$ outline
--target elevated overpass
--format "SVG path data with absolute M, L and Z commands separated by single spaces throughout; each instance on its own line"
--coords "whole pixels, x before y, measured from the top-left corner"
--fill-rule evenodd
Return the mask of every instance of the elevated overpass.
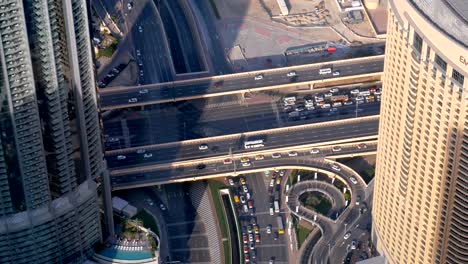
M 365 140 L 373 140 L 377 139 L 379 116 L 370 116 L 366 117 L 355 118 L 280 128 L 221 136 L 161 144 L 144 146 L 107 151 L 105 155 L 111 173 L 132 173 L 152 170 L 176 162 L 190 162 L 196 160 L 231 156 L 236 157 L 247 155 L 265 154 L 269 155 L 274 152 L 281 151 L 287 151 L 293 147 L 309 148 L 319 146 L 357 142 Z M 265 146 L 259 149 L 244 149 L 244 142 L 249 138 L 264 137 Z M 208 150 L 199 149 L 200 144 L 208 144 Z
M 376 56 L 296 66 L 249 72 L 194 79 L 147 85 L 124 87 L 112 87 L 99 89 L 101 110 L 110 110 L 161 103 L 241 93 L 248 92 L 308 85 L 312 87 L 317 86 L 339 85 L 380 80 L 384 62 L 384 55 Z M 337 76 L 330 74 L 319 74 L 319 68 L 332 66 L 334 71 L 339 71 L 341 75 Z M 263 74 L 263 79 L 259 80 L 254 79 L 259 74 Z M 287 76 L 291 72 L 295 72 L 296 76 Z
M 162 184 L 179 182 L 200 180 L 244 173 L 250 173 L 262 171 L 269 168 L 308 169 L 314 169 L 333 170 L 327 166 L 325 158 L 329 159 L 337 156 L 344 157 L 358 156 L 375 154 L 377 149 L 377 140 L 369 140 L 364 143 L 366 147 L 360 147 L 358 143 L 336 144 L 341 147 L 341 151 L 333 151 L 331 145 L 319 147 L 320 152 L 315 154 L 311 153 L 310 149 L 303 146 L 290 147 L 289 150 L 295 150 L 298 156 L 290 157 L 286 151 L 276 151 L 281 153 L 281 158 L 274 158 L 265 155 L 264 159 L 260 160 L 255 160 L 255 154 L 251 153 L 242 156 L 250 159 L 250 166 L 243 166 L 239 156 L 220 155 L 216 157 L 208 158 L 194 159 L 189 161 L 169 164 L 162 166 L 133 169 L 134 170 L 111 170 L 110 174 L 113 190 L 129 189 Z M 230 164 L 224 164 L 224 159 L 232 157 L 233 162 Z M 204 164 L 204 168 L 200 169 L 197 164 Z

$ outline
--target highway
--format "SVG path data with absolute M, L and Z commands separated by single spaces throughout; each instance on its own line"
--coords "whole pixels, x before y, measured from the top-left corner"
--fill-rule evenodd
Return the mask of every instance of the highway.
M 264 134 L 265 143 L 265 147 L 258 149 L 252 149 L 246 150 L 243 143 L 246 139 L 245 135 L 243 134 L 214 141 L 209 139 L 192 144 L 180 143 L 176 143 L 166 146 L 141 147 L 137 149 L 124 149 L 106 152 L 106 158 L 110 170 L 133 168 L 140 168 L 144 166 L 163 164 L 178 161 L 184 161 L 205 158 L 216 156 L 229 156 L 229 153 L 236 154 L 246 153 L 259 150 L 260 151 L 309 144 L 318 144 L 336 140 L 344 140 L 370 136 L 377 136 L 378 128 L 378 117 L 365 120 L 355 120 L 330 124 L 318 124 L 310 127 L 300 128 L 284 129 L 275 133 Z M 208 144 L 208 150 L 198 150 L 201 143 Z M 125 156 L 124 160 L 117 156 Z
M 112 170 L 110 173 L 113 190 L 124 189 L 129 189 L 168 183 L 170 182 L 191 180 L 200 177 L 214 177 L 225 174 L 234 174 L 251 172 L 257 170 L 276 168 L 282 167 L 286 168 L 296 166 L 308 168 L 319 168 L 323 167 L 328 170 L 332 168 L 323 165 L 323 159 L 328 156 L 338 155 L 338 153 L 333 153 L 330 147 L 324 147 L 319 154 L 312 154 L 308 151 L 298 152 L 298 156 L 294 157 L 290 157 L 283 152 L 282 157 L 274 159 L 267 155 L 264 160 L 254 160 L 250 154 L 251 166 L 243 166 L 241 162 L 236 158 L 232 164 L 225 164 L 220 160 L 205 163 L 206 168 L 198 169 L 196 165 L 191 165 L 176 167 L 171 167 L 165 166 L 153 169 L 152 168 L 144 169 L 139 172 Z M 347 147 L 343 147 L 339 153 L 340 155 L 351 154 L 357 156 L 376 152 L 377 143 L 368 144 L 366 149 L 359 149 L 354 145 Z
M 339 107 L 337 112 L 332 113 L 327 109 L 305 110 L 301 112 L 305 120 L 292 120 L 288 118 L 288 113 L 284 111 L 280 101 L 261 102 L 253 104 L 241 103 L 229 104 L 218 108 L 215 103 L 211 104 L 204 99 L 181 103 L 156 105 L 153 109 L 147 109 L 143 111 L 133 111 L 127 114 L 120 115 L 116 118 L 103 120 L 105 134 L 107 138 L 105 146 L 107 151 L 117 149 L 149 145 L 204 138 L 240 133 L 258 131 L 283 127 L 287 127 L 353 118 L 356 116 L 356 104 Z M 358 117 L 378 115 L 380 110 L 380 102 L 359 104 Z M 110 142 L 111 137 L 114 141 Z
M 230 92 L 238 92 L 245 90 L 256 88 L 326 79 L 330 79 L 334 77 L 342 77 L 373 73 L 379 73 L 383 71 L 383 57 L 379 56 L 371 58 L 365 58 L 368 60 L 345 62 L 333 66 L 333 71 L 340 71 L 340 76 L 332 76 L 332 74 L 319 74 L 319 70 L 322 66 L 315 64 L 310 67 L 294 67 L 297 75 L 293 77 L 288 77 L 287 74 L 291 71 L 291 67 L 265 71 L 262 80 L 254 80 L 256 73 L 250 73 L 237 75 L 233 78 L 228 75 L 218 77 L 214 80 L 210 78 L 193 79 L 189 81 L 173 83 L 165 83 L 157 85 L 140 86 L 133 88 L 118 87 L 112 88 L 104 88 L 99 90 L 101 109 L 106 110 L 158 103 L 166 101 L 175 101 L 179 98 L 184 98 L 198 96 L 205 96 L 208 94 L 220 94 Z

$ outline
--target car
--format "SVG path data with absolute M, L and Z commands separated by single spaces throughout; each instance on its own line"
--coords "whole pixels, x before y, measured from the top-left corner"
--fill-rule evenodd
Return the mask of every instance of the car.
M 356 95 L 360 93 L 360 90 L 358 89 L 354 89 L 350 91 L 351 96 L 352 95 Z
M 138 92 L 141 94 L 147 94 L 148 93 L 148 89 L 143 89 Z
M 269 186 L 272 187 L 274 187 L 275 182 L 275 178 L 272 178 L 270 181 L 270 182 Z
M 144 76 L 144 74 L 143 70 L 140 70 L 140 76 Z
M 357 243 L 354 239 L 351 244 L 351 248 L 352 250 L 356 249 L 357 245 Z
M 244 193 L 248 193 L 249 191 L 246 185 L 244 185 L 243 184 L 242 189 Z
M 270 156 L 273 156 L 271 157 L 276 159 L 277 158 L 281 158 L 281 154 L 279 153 L 274 153 Z
M 282 177 L 285 175 L 285 170 L 281 170 L 279 173 L 279 176 Z
M 137 49 L 136 52 L 137 56 L 141 56 L 141 53 L 139 49 Z
M 126 156 L 124 155 L 118 155 L 117 158 L 117 160 L 122 160 L 126 159 Z
M 250 218 L 250 222 L 252 225 L 256 225 L 257 223 L 256 217 L 252 217 Z
M 332 93 L 338 93 L 339 91 L 339 89 L 337 88 L 332 88 L 332 90 L 331 88 L 329 92 Z
M 274 259 L 270 259 L 269 262 L 269 264 L 274 264 Z
M 143 30 L 142 26 L 139 26 L 138 29 L 141 34 L 143 31 Z
M 246 234 L 243 234 L 243 243 L 246 244 L 248 243 L 248 239 Z
M 259 234 L 260 231 L 258 225 L 254 225 L 254 232 L 255 234 Z
M 288 105 L 283 108 L 283 109 L 286 113 L 290 113 L 290 112 L 294 111 L 294 107 L 290 105 Z
M 251 166 L 251 163 L 249 162 L 244 162 L 246 163 L 242 163 L 243 168 L 244 167 L 248 167 Z
M 255 160 L 263 160 L 264 159 L 264 155 L 260 154 L 255 156 Z
M 340 75 L 340 71 L 335 71 L 331 74 L 334 76 L 339 76 Z
M 346 240 L 352 235 L 350 234 L 352 233 L 348 232 L 344 235 L 343 239 Z
M 247 201 L 248 200 L 252 199 L 251 198 L 251 196 L 249 192 L 248 192 L 246 193 L 245 193 Z
M 310 151 L 311 154 L 319 154 L 320 153 L 320 149 L 316 148 L 312 149 Z
M 291 71 L 287 73 L 287 77 L 292 77 L 297 75 L 296 71 Z
M 255 249 L 255 245 L 252 241 L 249 246 L 250 248 L 250 250 L 254 250 Z
M 255 249 L 252 249 L 251 254 L 252 255 L 252 259 L 256 259 L 256 253 Z
M 217 88 L 223 86 L 224 82 L 225 81 L 221 80 L 216 82 L 215 82 L 213 86 Z
M 137 149 L 136 153 L 141 154 L 145 153 L 147 151 L 144 149 Z
M 133 6 L 133 2 L 132 4 L 131 2 L 127 4 L 127 8 L 129 11 L 132 10 Z
M 235 184 L 232 178 L 228 178 L 228 183 L 232 186 L 236 185 Z
M 255 76 L 254 79 L 255 80 L 262 80 L 263 78 L 263 74 L 259 74 Z
M 361 196 L 359 195 L 357 195 L 355 204 L 358 205 L 360 204 L 361 200 Z
M 248 157 L 243 157 L 239 160 L 242 162 L 249 162 L 250 161 Z
M 199 146 L 199 150 L 207 150 L 208 149 L 208 145 L 206 144 L 200 144 Z
M 199 163 L 196 167 L 196 169 L 201 170 L 206 168 L 206 165 L 202 163 L 200 165 Z
M 267 225 L 266 230 L 267 234 L 271 234 L 272 232 L 272 225 L 268 224 L 270 225 Z
M 281 184 L 281 177 L 277 177 L 276 180 L 276 184 L 279 185 Z
M 333 94 L 331 93 L 328 93 L 324 94 L 325 99 L 326 98 L 329 98 L 333 96 Z
M 331 168 L 336 171 L 341 171 L 341 167 L 337 164 L 333 164 L 332 166 L 331 164 Z
M 368 209 L 367 208 L 364 204 L 360 209 L 360 213 L 363 214 L 366 212 L 367 212 Z
M 241 194 L 240 199 L 241 203 L 244 204 L 246 203 L 246 200 L 244 196 L 242 195 Z
M 152 153 L 146 153 L 142 156 L 145 158 L 151 158 L 153 156 Z
M 139 100 L 136 98 L 131 98 L 127 101 L 130 103 L 135 103 Z
M 255 236 L 255 241 L 256 243 L 260 243 L 260 236 L 261 235 L 257 234 Z
M 228 164 L 232 164 L 233 163 L 232 159 L 228 158 L 223 160 L 223 164 L 227 165 Z
M 244 246 L 243 249 L 244 254 L 248 253 L 249 252 L 249 248 L 246 246 Z
M 331 108 L 331 105 L 327 103 L 328 104 L 324 104 L 320 107 L 323 109 L 327 109 Z
M 338 152 L 342 150 L 340 146 L 332 146 L 332 151 L 334 152 Z
M 243 185 L 247 184 L 246 183 L 246 181 L 244 177 L 240 177 L 240 183 Z
M 246 253 L 245 256 L 245 262 L 248 263 L 250 262 L 250 258 L 248 253 Z
M 278 232 L 275 231 L 274 234 L 274 240 L 278 240 L 279 236 Z
M 249 233 L 248 236 L 250 242 L 253 242 L 254 241 L 254 237 L 253 234 Z
M 332 108 L 328 111 L 331 113 L 335 113 L 339 110 L 338 109 L 334 107 L 335 108 Z
M 367 147 L 368 146 L 364 143 L 361 143 L 357 145 L 357 148 L 360 149 L 366 149 Z
M 288 156 L 293 157 L 298 156 L 298 153 L 295 151 L 290 151 L 289 153 L 288 151 Z
M 352 105 L 353 103 L 353 101 L 347 101 L 342 104 L 344 105 Z
M 357 184 L 358 183 L 356 179 L 357 178 L 351 177 L 350 178 L 350 179 L 353 184 Z
M 271 207 L 269 209 L 270 216 L 271 214 L 273 217 L 274 213 L 274 209 L 275 208 Z

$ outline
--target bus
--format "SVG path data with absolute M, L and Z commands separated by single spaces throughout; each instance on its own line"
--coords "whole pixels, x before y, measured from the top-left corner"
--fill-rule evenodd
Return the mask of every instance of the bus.
M 245 149 L 257 148 L 264 147 L 264 140 L 262 139 L 256 139 L 258 140 L 253 140 L 245 141 L 244 144 Z
M 275 213 L 279 213 L 280 212 L 279 203 L 278 201 L 274 201 L 274 203 Z
M 278 232 L 278 234 L 284 234 L 284 230 L 283 221 L 281 216 L 277 216 Z

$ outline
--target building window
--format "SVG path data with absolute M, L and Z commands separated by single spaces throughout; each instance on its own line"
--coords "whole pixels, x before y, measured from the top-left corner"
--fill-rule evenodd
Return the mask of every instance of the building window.
M 430 56 L 430 53 L 431 49 L 428 45 L 427 47 L 426 56 L 426 60 L 429 60 Z
M 438 66 L 443 70 L 446 71 L 447 69 L 447 63 L 438 55 L 435 56 L 435 61 Z
M 452 78 L 457 81 L 457 82 L 463 86 L 464 82 L 464 76 L 456 70 L 454 69 L 453 68 L 452 74 Z
M 414 36 L 413 45 L 414 49 L 420 53 L 421 53 L 422 49 L 422 43 L 423 45 L 422 39 L 415 31 Z

